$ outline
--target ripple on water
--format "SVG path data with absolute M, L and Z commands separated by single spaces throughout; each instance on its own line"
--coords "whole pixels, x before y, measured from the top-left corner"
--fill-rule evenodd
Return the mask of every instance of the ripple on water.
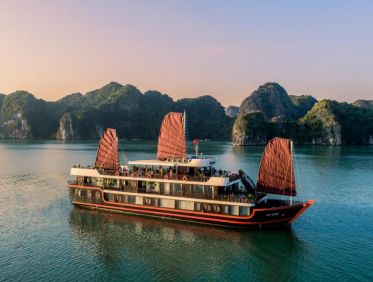
M 241 231 L 114 214 L 85 210 L 71 207 L 66 186 L 69 169 L 73 163 L 90 163 L 94 161 L 96 147 L 95 143 L 6 143 L 0 143 L 0 214 L 0 272 L 3 278 L 13 281 L 26 280 L 58 280 L 67 281 L 110 280 L 262 280 L 366 280 L 372 280 L 373 226 L 373 208 L 371 200 L 373 196 L 373 147 L 328 148 L 302 147 L 296 148 L 299 175 L 297 180 L 301 183 L 300 196 L 306 199 L 315 198 L 316 202 L 289 230 L 275 231 L 261 230 Z M 216 156 L 218 164 L 229 169 L 244 168 L 254 179 L 257 172 L 262 148 L 232 148 L 228 142 L 208 142 L 201 145 L 204 152 Z M 154 157 L 155 142 L 124 142 L 121 150 L 129 159 Z

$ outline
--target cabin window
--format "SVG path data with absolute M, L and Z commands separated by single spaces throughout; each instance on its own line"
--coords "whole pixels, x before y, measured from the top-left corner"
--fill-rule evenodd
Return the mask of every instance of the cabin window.
M 196 211 L 200 211 L 201 209 L 201 203 L 194 203 L 194 206 Z
M 146 182 L 146 192 L 151 193 L 159 193 L 159 183 L 153 182 Z
M 198 193 L 203 193 L 203 186 L 199 185 L 194 185 L 193 190 L 193 192 Z
M 159 199 L 155 198 L 147 197 L 145 198 L 144 199 L 144 203 L 145 205 L 154 206 L 158 206 L 159 204 Z
M 237 215 L 238 217 L 239 213 L 239 206 L 231 206 L 230 213 L 232 215 Z
M 145 181 L 139 181 L 138 184 L 138 192 L 145 192 L 147 188 L 147 182 Z
M 179 209 L 188 210 L 194 210 L 194 202 L 190 201 L 178 201 L 178 207 Z
M 160 183 L 159 182 L 155 182 L 154 185 L 154 192 L 159 193 L 160 191 Z
M 206 194 L 208 198 L 212 198 L 213 192 L 213 186 L 205 186 L 205 194 Z
M 146 185 L 146 192 L 150 192 L 151 190 L 151 186 L 152 188 L 151 182 L 146 182 L 145 187 Z
M 141 196 L 135 196 L 136 198 L 136 204 L 143 205 L 143 197 Z
M 230 206 L 223 206 L 222 208 L 222 212 L 225 214 L 230 214 Z
M 175 200 L 167 199 L 160 199 L 161 203 L 160 205 L 163 207 L 168 208 L 175 208 Z
M 241 205 L 240 210 L 239 212 L 241 216 L 245 216 L 249 215 L 249 207 L 242 207 Z
M 182 187 L 183 193 L 184 191 L 184 196 L 186 196 L 190 197 L 192 193 L 192 185 L 188 184 L 183 184 Z
M 172 188 L 173 194 L 180 194 L 182 191 L 181 184 L 177 183 L 174 183 Z
M 131 204 L 135 204 L 136 202 L 136 196 L 127 196 L 127 197 L 126 201 Z
M 166 183 L 164 183 L 164 193 L 165 195 L 169 195 L 170 193 L 170 183 L 168 182 Z
M 161 182 L 157 184 L 159 185 L 158 186 L 160 194 L 164 194 L 164 184 L 165 183 Z
M 110 193 L 106 193 L 104 194 L 105 200 L 112 202 L 114 202 L 114 197 L 115 195 Z

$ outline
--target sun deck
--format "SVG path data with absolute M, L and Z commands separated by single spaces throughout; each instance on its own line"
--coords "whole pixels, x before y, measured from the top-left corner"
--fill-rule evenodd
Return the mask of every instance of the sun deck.
M 177 159 L 175 158 L 170 158 L 166 160 L 143 160 L 129 161 L 128 164 L 132 166 L 154 166 L 181 167 L 195 167 L 200 168 L 205 167 L 209 167 L 215 163 L 214 159 L 213 159 L 209 157 L 204 157 L 198 156 L 198 158 L 196 157 L 182 158 Z

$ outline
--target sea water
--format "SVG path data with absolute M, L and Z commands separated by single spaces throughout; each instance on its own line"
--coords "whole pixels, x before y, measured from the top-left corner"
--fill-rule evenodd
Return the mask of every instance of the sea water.
M 94 164 L 97 142 L 19 141 L 2 140 L 0 146 L 0 281 L 84 281 L 93 280 L 184 281 L 215 280 L 246 281 L 250 280 L 267 281 L 330 281 L 373 280 L 373 147 L 321 147 L 303 146 L 295 148 L 295 161 L 299 200 L 315 199 L 316 203 L 303 214 L 288 230 L 239 230 L 87 210 L 71 206 L 69 198 L 67 184 L 70 167 L 75 164 Z M 215 158 L 217 167 L 232 171 L 244 169 L 255 181 L 263 147 L 233 148 L 229 142 L 200 142 L 200 151 Z M 120 160 L 148 159 L 156 157 L 156 142 L 127 141 L 120 143 Z

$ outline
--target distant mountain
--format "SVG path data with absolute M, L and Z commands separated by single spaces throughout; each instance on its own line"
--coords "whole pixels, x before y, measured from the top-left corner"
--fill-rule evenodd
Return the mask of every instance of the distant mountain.
M 239 110 L 240 108 L 236 106 L 231 105 L 227 107 L 225 111 L 226 115 L 231 118 L 236 118 L 239 112 Z
M 174 111 L 181 112 L 185 110 L 187 114 L 187 127 L 189 138 L 218 139 L 229 139 L 231 132 L 233 120 L 225 115 L 224 108 L 214 97 L 207 95 L 196 98 L 188 98 L 177 100 L 172 110 Z
M 289 95 L 290 98 L 292 102 L 295 106 L 297 110 L 297 117 L 302 117 L 318 102 L 317 99 L 309 95 L 302 95 L 298 96 L 294 95 Z
M 157 91 L 148 91 L 143 94 L 134 85 L 122 85 L 114 81 L 100 88 L 89 92 L 84 95 L 80 93 L 76 93 L 66 96 L 55 102 L 48 102 L 36 98 L 31 94 L 24 91 L 20 91 L 0 97 L 0 138 L 46 138 L 69 139 L 97 139 L 106 127 L 116 128 L 120 137 L 125 138 L 157 139 L 163 116 L 170 111 L 187 112 L 187 125 L 190 138 L 229 139 L 233 120 L 226 116 L 222 105 L 214 98 L 210 96 L 203 96 L 192 99 L 183 99 L 175 101 L 168 96 Z
M 17 91 L 9 95 L 3 97 L 0 110 L 0 138 L 47 138 L 51 137 L 50 131 L 57 127 L 57 122 L 54 117 L 48 102 L 40 99 L 36 99 L 33 95 L 25 91 Z
M 0 92 L 0 110 L 4 99 L 6 96 L 5 94 L 1 94 Z
M 362 108 L 373 109 L 373 100 L 367 100 L 359 99 L 352 103 L 352 105 Z
M 300 96 L 288 95 L 284 88 L 276 83 L 267 83 L 261 86 L 242 102 L 239 114 L 234 124 L 232 131 L 232 138 L 234 145 L 262 145 L 275 136 L 279 136 L 293 139 L 296 143 L 301 144 L 337 145 L 348 144 L 373 144 L 373 108 L 371 108 L 371 101 L 359 100 L 351 104 L 327 100 L 317 101 L 314 97 L 302 95 Z M 261 113 L 263 119 L 258 117 L 257 113 Z
M 17 91 L 8 95 L 0 94 L 0 138 L 46 138 L 69 139 L 97 139 L 106 127 L 116 128 L 121 138 L 157 139 L 163 115 L 171 111 L 186 112 L 187 118 L 187 130 L 189 139 L 200 138 L 227 140 L 231 137 L 234 145 L 263 145 L 271 138 L 277 136 L 290 138 L 299 144 L 342 145 L 340 144 L 373 144 L 373 100 L 358 100 L 351 104 L 327 100 L 318 101 L 311 96 L 302 95 L 300 96 L 288 95 L 285 89 L 277 83 L 267 83 L 261 86 L 243 101 L 238 111 L 238 107 L 231 106 L 225 111 L 223 106 L 212 96 L 203 96 L 196 98 L 186 98 L 175 101 L 167 95 L 154 90 L 143 93 L 131 84 L 122 85 L 114 81 L 102 87 L 84 94 L 76 93 L 68 95 L 55 102 L 50 102 L 38 99 L 26 91 Z M 234 118 L 237 111 L 238 115 Z
M 361 108 L 355 106 L 347 103 L 340 103 L 336 101 L 326 100 L 322 100 L 315 105 L 300 122 L 304 127 L 304 134 L 302 137 L 302 143 L 323 144 L 337 145 L 346 144 L 373 144 L 373 110 L 369 109 Z
M 238 145 L 264 145 L 267 143 L 269 134 L 269 123 L 265 119 L 263 113 L 259 111 L 254 112 L 247 114 L 240 114 L 236 119 L 233 126 L 232 133 L 232 138 L 233 144 Z
M 269 120 L 275 117 L 283 116 L 292 119 L 297 116 L 297 111 L 296 107 L 292 102 L 289 96 L 284 88 L 277 83 L 270 82 L 260 86 L 250 95 L 246 98 L 245 98 L 241 104 L 239 114 L 243 115 L 255 112 L 262 112 L 265 119 Z

